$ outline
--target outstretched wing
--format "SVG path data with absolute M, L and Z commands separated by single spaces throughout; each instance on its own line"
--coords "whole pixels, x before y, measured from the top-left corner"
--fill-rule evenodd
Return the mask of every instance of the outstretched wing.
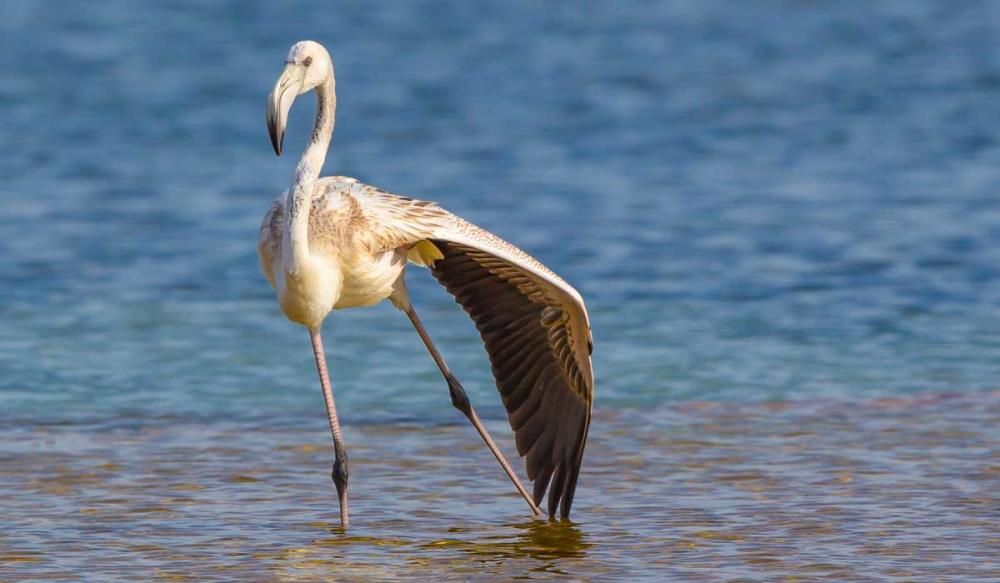
M 592 340 L 588 316 L 582 298 L 572 287 L 532 257 L 498 237 L 431 204 L 371 190 L 363 205 L 370 220 L 377 222 L 385 244 L 412 249 L 411 260 L 429 265 L 435 278 L 450 292 L 473 320 L 485 344 L 495 379 L 514 431 L 518 453 L 525 458 L 528 476 L 534 483 L 533 498 L 540 505 L 548 489 L 548 512 L 553 517 L 558 509 L 563 518 L 570 514 L 590 422 L 594 383 L 591 360 Z
M 493 372 L 514 432 L 518 453 L 525 457 L 528 477 L 534 481 L 533 498 L 539 506 L 549 487 L 548 512 L 553 517 L 558 506 L 562 517 L 567 517 L 571 509 L 589 426 L 594 384 L 590 359 L 590 332 L 583 303 L 554 282 L 538 274 L 513 258 L 495 253 L 489 246 L 434 238 L 431 242 L 441 251 L 443 258 L 434 262 L 431 271 L 472 318 L 486 346 Z

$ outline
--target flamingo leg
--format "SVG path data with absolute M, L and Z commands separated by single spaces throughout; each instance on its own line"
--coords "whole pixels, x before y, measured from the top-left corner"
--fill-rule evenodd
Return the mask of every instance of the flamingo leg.
M 345 529 L 349 523 L 347 498 L 348 488 L 348 461 L 336 410 L 320 330 L 310 330 L 310 336 L 317 370 L 322 388 L 335 450 L 335 461 L 332 468 L 332 476 L 338 495 L 339 501 L 341 525 Z
M 412 306 L 408 304 L 402 307 L 446 380 L 448 384 L 453 406 L 464 414 L 472 424 L 506 473 L 509 478 L 535 515 L 542 515 L 541 511 L 483 425 L 475 411 L 463 387 L 452 373 L 430 337 Z

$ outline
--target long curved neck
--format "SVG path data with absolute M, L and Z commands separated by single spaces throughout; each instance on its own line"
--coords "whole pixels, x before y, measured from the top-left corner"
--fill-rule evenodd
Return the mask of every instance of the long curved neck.
M 298 267 L 309 253 L 308 228 L 314 185 L 322 169 L 331 140 L 335 119 L 336 98 L 334 77 L 332 70 L 327 80 L 315 89 L 317 100 L 316 117 L 310 141 L 297 164 L 289 191 L 286 228 L 286 244 L 282 247 L 291 251 L 290 264 L 293 271 Z

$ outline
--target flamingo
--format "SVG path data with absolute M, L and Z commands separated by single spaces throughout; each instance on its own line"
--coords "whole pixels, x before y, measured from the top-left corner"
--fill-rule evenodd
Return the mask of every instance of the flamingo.
M 307 327 L 328 416 L 335 456 L 331 474 L 338 494 L 341 526 L 348 527 L 348 460 L 336 409 L 321 334 L 322 323 L 332 310 L 370 306 L 387 299 L 407 316 L 447 382 L 452 403 L 474 427 L 536 516 L 548 489 L 548 519 L 569 519 L 589 427 L 594 389 L 591 328 L 583 299 L 571 285 L 519 248 L 430 202 L 396 195 L 345 176 L 319 177 L 332 136 L 336 104 L 334 68 L 328 51 L 316 41 L 301 41 L 290 47 L 283 69 L 268 99 L 266 120 L 274 153 L 281 155 L 288 114 L 297 96 L 315 90 L 317 107 L 312 137 L 297 164 L 289 189 L 271 205 L 262 222 L 257 249 L 262 271 L 276 293 L 280 310 L 290 321 Z M 533 489 L 530 495 L 483 425 L 464 390 L 431 339 L 411 303 L 403 276 L 408 263 L 426 267 L 473 319 L 488 352 L 494 376 Z

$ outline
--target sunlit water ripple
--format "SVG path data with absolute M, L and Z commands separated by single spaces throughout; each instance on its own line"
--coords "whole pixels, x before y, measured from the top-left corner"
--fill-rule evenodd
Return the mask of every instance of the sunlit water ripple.
M 954 395 L 843 402 L 790 402 L 756 405 L 692 402 L 651 411 L 602 411 L 596 416 L 577 508 L 578 522 L 571 525 L 532 519 L 467 426 L 401 423 L 350 424 L 354 522 L 348 534 L 340 530 L 335 493 L 328 478 L 330 455 L 323 418 L 307 423 L 291 418 L 198 421 L 170 418 L 78 424 L 24 424 L 0 432 L 6 450 L 0 460 L 0 508 L 18 508 L 0 535 L 0 565 L 25 568 L 47 580 L 77 580 L 80 574 L 141 572 L 197 579 L 203 574 L 252 577 L 265 573 L 276 578 L 372 578 L 448 576 L 501 579 L 555 573 L 583 579 L 657 574 L 716 580 L 800 576 L 848 580 L 964 578 L 982 580 L 996 574 L 995 548 L 1000 539 L 996 486 L 1000 473 L 992 430 L 1000 416 L 1000 392 L 970 397 Z M 513 441 L 502 420 L 489 425 L 505 444 Z

